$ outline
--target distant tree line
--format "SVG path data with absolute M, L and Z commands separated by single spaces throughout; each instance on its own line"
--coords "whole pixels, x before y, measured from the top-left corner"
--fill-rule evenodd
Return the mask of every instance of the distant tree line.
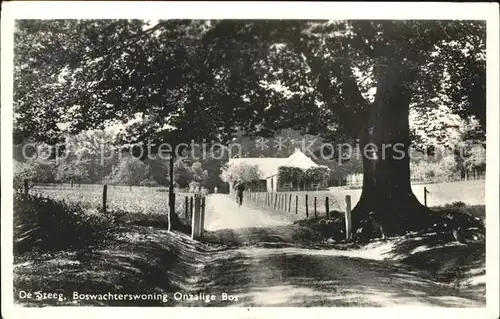
M 100 131 L 91 131 L 72 136 L 67 136 L 66 142 L 56 147 L 42 143 L 38 143 L 27 146 L 20 145 L 14 146 L 14 183 L 19 186 L 27 179 L 36 184 L 67 183 L 72 185 L 89 184 L 104 184 L 134 186 L 167 186 L 170 180 L 169 171 L 169 161 L 167 157 L 154 154 L 143 160 L 130 154 L 126 151 L 121 152 L 119 148 L 113 146 L 113 135 Z M 177 188 L 189 188 L 191 183 L 198 183 L 200 187 L 210 183 L 208 173 L 200 161 L 194 161 L 179 159 L 174 163 L 174 181 Z
M 119 153 L 123 146 L 117 145 L 113 134 L 100 130 L 94 130 L 66 136 L 66 142 L 56 149 L 50 145 L 39 142 L 23 149 L 23 144 L 14 146 L 15 185 L 22 185 L 24 179 L 28 179 L 35 183 L 101 184 L 136 186 L 167 186 L 170 180 L 168 159 L 155 154 L 143 160 L 132 156 L 126 151 Z M 486 151 L 484 137 L 476 134 L 478 123 L 462 121 L 457 125 L 449 128 L 450 132 L 446 137 L 429 138 L 429 134 L 420 133 L 420 139 L 415 139 L 415 149 L 418 159 L 411 159 L 411 180 L 425 182 L 475 179 L 483 177 L 486 165 Z M 318 178 L 322 180 L 326 176 L 327 186 L 336 186 L 345 185 L 347 175 L 363 173 L 363 166 L 359 148 L 352 147 L 351 154 L 336 153 L 328 157 L 320 156 L 319 151 L 325 141 L 318 136 L 303 134 L 291 129 L 285 129 L 276 134 L 272 139 L 286 141 L 281 148 L 258 149 L 254 140 L 241 134 L 236 134 L 233 143 L 239 143 L 242 157 L 287 157 L 302 143 L 314 140 L 310 149 L 317 156 L 313 159 L 325 169 L 315 170 L 308 173 L 285 167 L 280 169 L 280 181 L 299 187 L 305 183 L 318 183 Z M 195 158 L 177 159 L 174 165 L 174 181 L 176 187 L 194 190 L 201 188 L 225 190 L 238 178 L 248 182 L 261 179 L 262 175 L 258 168 L 249 165 L 227 166 L 228 154 L 221 158 L 203 158 L 196 153 Z M 438 145 L 449 152 L 442 154 L 436 151 L 433 145 Z

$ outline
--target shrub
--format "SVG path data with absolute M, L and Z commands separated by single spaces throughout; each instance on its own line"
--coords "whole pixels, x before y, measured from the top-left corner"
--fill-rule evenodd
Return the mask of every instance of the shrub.
M 110 237 L 116 226 L 117 215 L 109 213 L 104 214 L 98 211 L 86 210 L 78 204 L 69 204 L 62 201 L 57 201 L 37 195 L 15 194 L 14 199 L 14 253 L 19 254 L 30 251 L 54 251 L 71 248 L 75 249 L 93 246 Z
M 327 180 L 329 176 L 330 172 L 329 168 L 325 166 L 321 166 L 317 167 L 312 167 L 306 170 L 305 173 L 305 179 L 307 182 L 317 184 Z
M 291 184 L 295 186 L 299 186 L 300 184 L 304 182 L 305 172 L 301 169 L 297 167 L 292 167 L 282 166 L 278 168 L 278 178 L 281 184 Z
M 475 224 L 478 222 L 478 218 L 484 221 L 485 215 L 485 205 L 475 205 L 467 206 L 466 204 L 459 202 L 455 203 L 449 204 L 442 206 L 433 207 L 431 208 L 435 213 L 436 218 L 440 218 L 441 220 L 444 216 L 451 216 L 455 219 L 458 218 L 462 221 L 464 221 L 468 224 Z M 484 222 L 479 223 L 482 225 Z M 445 217 L 443 218 L 449 218 Z
M 24 187 L 24 180 L 27 179 L 31 181 L 34 177 L 35 176 L 35 172 L 34 168 L 30 165 L 26 163 L 15 161 L 14 162 L 13 187 L 15 191 L 17 191 L 22 192 Z
M 141 181 L 140 186 L 152 187 L 156 187 L 160 185 L 154 180 L 152 179 L 149 179 Z
M 444 208 L 462 208 L 467 206 L 464 202 L 458 201 L 456 202 L 452 202 L 454 203 L 444 205 Z
M 295 221 L 294 224 L 311 229 L 318 234 L 320 238 L 331 238 L 336 241 L 345 240 L 345 220 L 344 213 L 340 212 L 334 211 L 331 217 L 313 218 L 302 220 Z
M 202 184 L 199 183 L 194 181 L 190 183 L 189 186 L 188 192 L 191 193 L 201 196 L 205 196 L 209 193 L 208 189 L 200 185 Z
M 248 183 L 254 181 L 262 179 L 262 173 L 257 165 L 251 165 L 244 163 L 230 163 L 232 164 L 227 164 L 222 167 L 221 170 L 222 171 L 220 176 L 221 180 L 228 183 L 232 185 L 236 180 L 240 179 L 244 182 Z
M 199 192 L 201 188 L 201 184 L 199 182 L 193 181 L 189 183 L 189 193 L 195 193 Z
M 155 213 L 133 212 L 116 209 L 111 213 L 114 217 L 115 223 L 126 226 L 131 225 L 149 227 L 164 229 L 168 229 L 168 212 L 160 213 Z M 176 215 L 173 216 L 172 221 L 174 229 L 186 234 L 191 234 L 191 230 L 190 221 L 185 218 L 183 211 L 180 207 L 176 207 Z

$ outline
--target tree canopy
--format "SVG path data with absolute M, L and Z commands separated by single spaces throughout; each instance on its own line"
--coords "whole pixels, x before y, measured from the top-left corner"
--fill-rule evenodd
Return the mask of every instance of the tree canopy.
M 48 140 L 57 137 L 63 122 L 69 132 L 101 127 L 117 121 L 126 122 L 139 118 L 122 137 L 131 140 L 180 138 L 184 139 L 228 141 L 238 127 L 250 134 L 264 134 L 269 129 L 292 127 L 326 136 L 357 136 L 363 111 L 373 100 L 380 66 L 396 61 L 401 67 L 406 78 L 405 84 L 411 92 L 411 106 L 423 114 L 446 102 L 452 111 L 463 116 L 475 115 L 484 129 L 485 122 L 485 23 L 479 21 L 341 21 L 263 20 L 163 20 L 152 22 L 135 20 L 18 20 L 15 35 L 15 135 L 17 139 L 29 136 Z

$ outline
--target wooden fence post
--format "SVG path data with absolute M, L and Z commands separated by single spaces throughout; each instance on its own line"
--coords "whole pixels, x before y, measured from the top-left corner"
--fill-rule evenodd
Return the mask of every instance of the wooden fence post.
M 201 200 L 201 206 L 199 230 L 200 234 L 200 238 L 203 238 L 204 234 L 204 229 L 205 215 L 206 201 L 206 197 L 202 197 Z
M 172 215 L 176 213 L 175 210 L 175 208 L 176 194 L 172 191 L 169 191 L 169 212 L 167 216 L 168 224 L 168 231 L 170 232 L 172 229 Z M 171 189 L 173 190 L 173 188 Z
M 274 200 L 274 209 L 276 209 L 277 202 L 278 198 L 278 194 L 276 192 Z
M 189 217 L 189 200 L 188 196 L 185 196 L 185 218 L 188 219 Z
M 285 193 L 284 198 L 284 212 L 287 212 L 288 206 L 288 194 Z
M 330 218 L 329 207 L 329 197 L 326 197 L 325 200 L 325 206 L 326 214 L 327 218 Z
M 190 197 L 190 202 L 189 213 L 191 218 L 193 218 L 194 208 L 194 204 L 193 200 L 194 200 L 193 196 Z
M 192 239 L 198 239 L 200 235 L 200 214 L 201 202 L 200 197 L 196 196 L 194 199 L 194 213 L 192 219 Z
M 305 198 L 305 204 L 306 218 L 310 217 L 309 216 L 308 207 L 308 196 L 306 193 Z
M 103 212 L 106 212 L 107 208 L 107 185 L 104 185 L 103 188 L 102 202 Z
M 317 197 L 314 197 L 314 217 L 317 218 Z
M 169 233 L 172 229 L 172 216 L 174 216 L 176 212 L 175 211 L 175 194 L 174 179 L 170 177 L 169 181 L 169 189 L 168 193 L 169 203 L 168 202 L 169 207 L 169 211 L 167 216 L 168 226 Z M 175 156 L 174 152 L 170 152 L 169 161 L 169 176 L 171 177 L 174 176 L 174 168 Z
M 427 195 L 429 192 L 425 186 L 424 188 L 424 204 L 427 208 Z
M 296 198 L 295 203 L 296 201 L 295 210 L 295 214 L 298 214 L 298 195 L 296 195 Z
M 287 199 L 286 192 L 283 196 L 283 203 L 284 201 L 283 206 L 283 211 L 286 212 L 286 197 Z
M 289 213 L 291 210 L 291 206 L 292 194 L 289 194 L 288 210 Z
M 350 195 L 346 195 L 345 200 L 346 198 L 346 212 L 345 216 L 346 234 L 346 240 L 349 240 L 351 237 L 351 230 L 352 226 L 351 219 L 351 199 Z
M 24 179 L 24 193 L 27 194 L 28 194 L 29 190 L 29 186 L 28 179 Z

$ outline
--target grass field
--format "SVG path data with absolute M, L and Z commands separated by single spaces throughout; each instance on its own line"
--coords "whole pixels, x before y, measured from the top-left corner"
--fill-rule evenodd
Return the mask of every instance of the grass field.
M 168 211 L 168 193 L 166 188 L 148 187 L 108 186 L 107 207 L 111 210 L 118 210 L 153 217 L 164 218 Z M 345 195 L 351 195 L 351 206 L 354 207 L 358 201 L 361 193 L 361 189 L 334 188 L 327 191 L 293 192 L 279 193 L 282 211 L 286 208 L 287 212 L 295 213 L 296 196 L 298 200 L 297 218 L 304 218 L 306 214 L 306 206 L 305 195 L 308 194 L 308 210 L 309 216 L 314 216 L 314 201 L 316 197 L 316 216 L 324 216 L 326 212 L 325 201 L 328 196 L 329 210 L 346 211 Z M 418 199 L 424 203 L 424 186 L 430 192 L 427 197 L 427 203 L 429 207 L 445 205 L 460 201 L 468 205 L 485 205 L 485 183 L 482 179 L 473 181 L 412 185 L 413 190 Z M 99 210 L 102 206 L 102 185 L 87 185 L 77 186 L 63 185 L 61 186 L 36 186 L 33 191 L 57 200 L 63 200 L 70 203 L 77 203 L 90 210 Z M 185 193 L 177 193 L 176 200 L 176 210 L 183 218 Z M 260 198 L 254 200 L 253 206 L 264 206 L 265 198 L 265 193 L 261 193 Z M 274 209 L 274 203 L 265 209 Z M 273 202 L 276 194 L 272 194 Z M 288 207 L 291 202 L 290 210 Z M 290 203 L 290 194 L 292 198 Z
M 169 209 L 168 204 L 168 193 L 165 188 L 149 187 L 108 186 L 107 195 L 107 208 L 112 211 L 117 210 L 136 214 L 156 216 L 163 219 L 167 214 Z M 57 200 L 62 200 L 68 203 L 73 203 L 78 204 L 88 210 L 97 211 L 102 208 L 102 199 L 103 185 L 88 185 L 76 186 L 64 185 L 50 186 L 44 185 L 34 187 L 30 192 L 39 194 Z M 176 197 L 176 209 L 177 213 L 183 216 L 184 208 L 184 197 L 188 194 L 182 193 L 178 193 Z
M 412 185 L 413 192 L 421 203 L 424 203 L 424 186 L 430 192 L 427 196 L 427 204 L 429 207 L 442 206 L 456 202 L 462 202 L 471 206 L 485 205 L 485 180 L 473 180 L 475 181 L 426 184 Z M 290 192 L 284 193 L 277 193 L 286 204 L 286 210 L 288 213 L 289 196 L 292 195 L 291 206 L 290 212 L 294 215 L 295 211 L 296 196 L 298 199 L 298 218 L 303 218 L 306 214 L 306 193 L 308 196 L 308 210 L 309 216 L 314 216 L 314 200 L 316 197 L 316 216 L 324 216 L 326 212 L 325 202 L 328 197 L 330 211 L 335 210 L 342 211 L 346 211 L 345 195 L 351 195 L 351 207 L 354 207 L 359 200 L 361 193 L 361 189 L 340 188 L 333 188 L 328 191 Z M 265 201 L 265 194 L 261 194 L 255 205 L 262 206 Z M 271 209 L 274 209 L 274 204 L 271 204 Z M 274 201 L 276 193 L 272 195 Z

